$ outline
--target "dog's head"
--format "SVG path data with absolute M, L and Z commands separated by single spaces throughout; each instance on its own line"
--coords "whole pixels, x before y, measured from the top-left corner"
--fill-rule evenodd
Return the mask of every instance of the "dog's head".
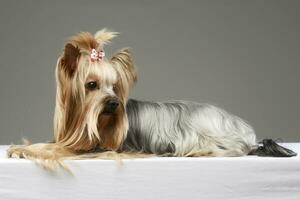
M 54 120 L 55 141 L 74 150 L 90 150 L 99 147 L 110 150 L 116 150 L 120 148 L 128 130 L 128 122 L 126 112 L 126 104 L 130 89 L 133 85 L 136 79 L 136 74 L 133 63 L 131 54 L 128 49 L 123 49 L 117 52 L 111 59 L 107 59 L 104 56 L 103 46 L 118 34 L 104 29 L 97 32 L 94 36 L 86 32 L 81 33 L 71 38 L 66 44 L 64 50 L 63 55 L 59 57 L 56 69 L 57 92 L 56 97 L 56 104 Z

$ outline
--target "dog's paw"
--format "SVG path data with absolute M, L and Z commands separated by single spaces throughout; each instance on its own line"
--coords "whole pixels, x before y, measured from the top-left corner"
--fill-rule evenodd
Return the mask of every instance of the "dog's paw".
M 61 146 L 54 143 L 38 143 L 40 144 L 24 145 L 14 145 L 10 146 L 7 150 L 7 157 L 12 158 L 16 158 L 18 159 L 23 158 L 31 160 L 37 164 L 48 170 L 52 171 L 56 171 L 57 169 L 62 168 L 70 172 L 69 168 L 63 162 L 64 157 L 73 155 L 73 154 L 62 147 Z
M 26 147 L 28 146 L 24 145 L 11 145 L 7 150 L 7 157 L 10 158 L 25 158 L 31 155 L 32 154 Z
M 69 150 L 55 143 L 36 143 L 38 144 L 26 145 L 12 145 L 7 151 L 7 156 L 10 158 L 21 158 L 34 159 L 51 160 L 55 160 L 72 155 L 74 155 Z
M 35 159 L 40 158 L 42 154 L 38 151 L 34 149 L 37 149 L 32 145 L 12 145 L 8 148 L 7 152 L 7 156 L 10 158 L 14 158 L 21 159 L 19 158 L 31 159 Z

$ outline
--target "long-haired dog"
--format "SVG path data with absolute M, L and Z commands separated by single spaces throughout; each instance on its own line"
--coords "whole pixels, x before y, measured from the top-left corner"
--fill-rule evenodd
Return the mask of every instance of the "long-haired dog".
M 137 78 L 135 67 L 129 48 L 118 51 L 111 59 L 106 59 L 103 46 L 109 43 L 117 34 L 104 29 L 97 32 L 94 36 L 88 32 L 81 33 L 73 37 L 66 43 L 63 53 L 58 60 L 56 68 L 56 77 L 57 87 L 54 126 L 55 142 L 18 146 L 12 146 L 8 151 L 8 157 L 27 158 L 37 160 L 57 160 L 67 158 L 82 158 L 86 157 L 113 158 L 117 155 L 123 155 L 131 157 L 137 157 L 149 154 L 169 156 L 241 156 L 252 154 L 263 156 L 295 156 L 294 152 L 278 145 L 272 140 L 264 140 L 262 145 L 257 144 L 255 132 L 252 127 L 240 118 L 212 105 L 185 101 L 150 102 L 128 99 L 129 93 Z

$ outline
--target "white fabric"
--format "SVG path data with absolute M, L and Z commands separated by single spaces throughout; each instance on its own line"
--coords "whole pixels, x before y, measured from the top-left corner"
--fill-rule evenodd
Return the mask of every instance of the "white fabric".
M 55 174 L 46 171 L 27 160 L 7 159 L 5 153 L 8 146 L 0 146 L 0 200 L 33 200 L 38 199 L 53 200 L 84 199 L 82 200 L 99 199 L 103 200 L 136 199 L 141 200 L 154 199 L 161 200 L 165 199 L 204 200 L 271 200 L 300 200 L 300 156 L 289 158 L 266 158 L 253 156 L 230 158 L 153 158 L 130 160 L 123 160 L 123 164 L 119 165 L 116 161 L 98 160 L 67 161 L 75 176 L 68 175 L 63 173 Z M 283 145 L 300 153 L 300 143 L 290 143 Z

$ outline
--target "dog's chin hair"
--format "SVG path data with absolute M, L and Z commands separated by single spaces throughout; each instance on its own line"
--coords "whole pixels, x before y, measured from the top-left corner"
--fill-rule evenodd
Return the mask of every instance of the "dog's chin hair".
M 117 111 L 111 114 L 107 114 L 103 113 L 99 115 L 98 122 L 98 128 L 101 140 L 100 142 L 100 146 L 104 149 L 111 150 L 119 150 L 126 136 L 128 129 L 129 126 L 127 117 L 125 113 L 126 111 L 124 105 L 121 105 L 117 110 Z
M 94 138 L 100 141 L 100 135 L 98 129 L 98 119 L 103 111 L 103 106 L 100 104 L 99 106 L 97 103 L 93 103 L 89 110 L 88 114 L 87 112 L 86 123 L 86 129 L 89 140 L 91 140 L 91 142 Z

